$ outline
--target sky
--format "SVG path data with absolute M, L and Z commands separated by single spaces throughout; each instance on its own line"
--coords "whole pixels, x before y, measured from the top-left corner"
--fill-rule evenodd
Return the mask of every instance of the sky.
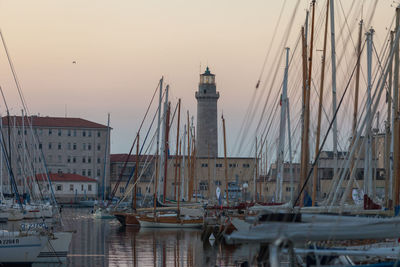
M 272 55 L 285 51 L 279 42 L 284 34 L 283 29 L 293 19 L 293 35 L 288 39 L 287 46 L 294 45 L 310 1 L 300 1 L 297 15 L 292 18 L 292 11 L 297 1 L 255 0 L 248 1 L 228 0 L 207 0 L 199 1 L 177 0 L 150 0 L 146 1 L 126 0 L 111 1 L 107 0 L 2 0 L 0 4 L 0 27 L 4 36 L 31 114 L 38 114 L 42 116 L 79 117 L 100 123 L 107 124 L 107 113 L 111 113 L 111 153 L 128 152 L 152 95 L 162 75 L 170 87 L 170 97 L 174 104 L 181 97 L 184 111 L 196 116 L 196 102 L 194 95 L 198 85 L 199 75 L 207 65 L 216 76 L 217 88 L 221 96 L 218 103 L 219 118 L 222 112 L 226 120 L 228 149 L 233 146 L 256 84 L 275 29 L 281 8 L 285 4 L 282 20 L 277 31 L 276 41 L 272 46 Z M 2 48 L 0 54 L 0 82 L 12 114 L 20 114 L 21 107 L 5 54 Z M 377 42 L 384 40 L 385 32 L 394 13 L 393 1 L 379 0 L 373 24 L 377 31 Z M 267 61 L 264 78 L 272 71 Z M 364 0 L 367 11 L 374 1 Z M 4 105 L 0 102 L 0 113 L 5 114 Z M 322 9 L 323 1 L 317 1 L 317 8 Z M 343 9 L 347 7 L 350 1 L 343 1 Z M 282 59 L 281 69 L 283 75 L 284 63 Z

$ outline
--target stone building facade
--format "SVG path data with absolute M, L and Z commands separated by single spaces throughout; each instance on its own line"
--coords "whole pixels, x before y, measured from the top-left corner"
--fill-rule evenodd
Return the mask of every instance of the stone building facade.
M 7 116 L 2 118 L 2 132 L 8 152 L 11 144 L 11 166 L 18 185 L 19 192 L 27 192 L 26 182 L 24 177 L 33 177 L 38 173 L 55 173 L 78 174 L 82 176 L 92 178 L 100 182 L 99 188 L 102 188 L 102 179 L 105 171 L 105 178 L 109 177 L 109 149 L 110 139 L 107 140 L 107 126 L 79 118 L 47 117 L 33 116 L 29 117 L 11 116 L 9 121 Z M 10 193 L 9 179 L 3 179 L 4 191 Z M 3 173 L 9 174 L 2 154 L 3 163 Z M 105 159 L 107 159 L 106 167 L 104 168 Z M 106 185 L 110 182 L 106 180 Z
M 200 199 L 204 198 L 214 200 L 216 199 L 216 190 L 219 186 L 224 197 L 226 191 L 225 172 L 225 165 L 224 158 L 198 158 L 195 160 L 194 173 L 189 177 L 187 156 L 185 159 L 185 167 L 181 156 L 177 165 L 175 156 L 170 156 L 168 159 L 166 199 L 174 199 L 178 197 L 179 169 L 180 167 L 183 174 L 183 181 L 181 176 L 181 189 L 183 193 L 183 198 L 187 201 L 189 197 L 188 193 L 189 181 L 191 179 L 193 183 L 193 190 L 192 199 L 196 198 Z M 248 200 L 254 197 L 254 172 L 255 160 L 252 158 L 240 158 L 227 158 L 228 174 L 228 194 L 230 199 L 235 200 L 244 199 L 246 196 Z M 137 197 L 142 198 L 152 198 L 154 193 L 155 161 L 156 157 L 144 155 L 139 158 L 140 165 L 139 169 L 140 179 L 137 185 Z M 116 185 L 128 154 L 111 154 L 111 185 L 112 189 Z M 116 191 L 116 196 L 121 197 L 125 192 L 126 181 L 134 172 L 134 167 L 136 164 L 136 156 L 130 156 L 128 160 L 127 167 L 122 175 L 122 179 Z M 243 191 L 243 184 L 247 184 L 248 188 Z M 175 170 L 177 175 L 175 177 Z

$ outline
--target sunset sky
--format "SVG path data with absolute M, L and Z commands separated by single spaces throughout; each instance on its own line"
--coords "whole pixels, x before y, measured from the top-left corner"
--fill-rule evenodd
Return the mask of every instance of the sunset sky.
M 218 105 L 219 117 L 223 111 L 227 122 L 228 134 L 228 145 L 232 145 L 257 80 L 284 1 L 270 0 L 207 0 L 199 1 L 177 0 L 150 0 L 146 1 L 126 0 L 2 0 L 0 4 L 0 26 L 5 38 L 22 86 L 31 113 L 46 116 L 63 116 L 78 117 L 106 124 L 107 112 L 111 113 L 112 138 L 111 153 L 123 153 L 128 151 L 153 92 L 161 76 L 170 84 L 172 102 L 182 97 L 183 111 L 189 110 L 192 115 L 196 115 L 196 101 L 193 95 L 197 89 L 200 71 L 204 71 L 206 64 L 216 74 L 217 88 L 221 95 Z M 283 53 L 285 47 L 278 47 L 286 26 L 291 19 L 295 20 L 292 31 L 296 34 L 289 38 L 287 46 L 291 46 L 297 37 L 310 1 L 301 0 L 296 17 L 292 18 L 291 13 L 295 5 L 296 0 L 287 0 L 282 21 L 272 52 Z M 21 107 L 3 49 L 0 49 L 0 84 L 4 90 L 12 114 L 20 114 Z M 376 45 L 380 47 L 395 11 L 390 0 L 380 0 L 372 24 L 376 30 Z M 366 13 L 374 1 L 365 0 Z M 325 1 L 317 1 L 317 8 L 321 9 Z M 350 1 L 342 0 L 344 10 Z M 5 113 L 2 101 L 0 107 L 1 114 Z M 342 8 L 337 0 L 337 9 Z M 269 70 L 267 66 L 264 78 Z M 350 24 L 359 22 L 352 20 Z

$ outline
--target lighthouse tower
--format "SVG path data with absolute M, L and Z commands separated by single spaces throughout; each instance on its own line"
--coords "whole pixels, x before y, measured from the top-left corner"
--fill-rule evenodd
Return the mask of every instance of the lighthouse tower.
M 217 108 L 217 102 L 219 98 L 219 92 L 216 91 L 215 75 L 211 73 L 208 67 L 207 67 L 204 73 L 200 75 L 199 89 L 195 94 L 197 101 L 197 124 L 196 145 L 197 157 L 208 157 L 213 158 L 218 156 L 218 126 L 217 121 L 218 117 Z

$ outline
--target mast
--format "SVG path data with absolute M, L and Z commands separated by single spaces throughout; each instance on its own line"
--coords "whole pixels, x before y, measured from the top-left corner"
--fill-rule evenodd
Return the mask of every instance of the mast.
M 191 182 L 190 178 L 191 174 L 191 144 L 190 139 L 191 135 L 190 126 L 189 115 L 189 111 L 187 111 L 187 143 L 188 141 L 187 147 L 188 155 L 187 153 L 188 164 L 187 162 L 188 168 L 188 180 L 186 184 L 187 186 L 186 194 L 188 194 L 187 198 L 190 203 L 192 196 L 190 193 L 191 193 L 191 188 L 190 184 Z
M 134 194 L 133 209 L 136 210 L 137 202 L 137 184 L 138 178 L 139 160 L 139 133 L 137 133 L 137 139 L 136 160 L 135 172 L 134 185 Z
M 3 153 L 0 153 L 0 200 L 2 200 L 4 199 L 3 190 Z M 0 114 L 0 142 L 3 143 L 3 136 L 2 132 L 3 128 L 2 121 L 2 117 Z
M 170 102 L 168 102 L 165 124 L 165 135 L 164 154 L 164 170 L 163 189 L 163 203 L 167 202 L 166 201 L 167 183 L 168 158 L 169 144 L 169 135 L 170 125 L 169 127 L 170 121 L 170 111 L 171 107 L 170 106 Z M 167 86 L 167 92 L 168 90 L 168 84 Z
M 179 164 L 178 179 L 178 197 L 177 202 L 178 214 L 178 218 L 180 213 L 180 209 L 181 191 L 181 141 L 179 141 L 179 151 L 177 151 L 177 156 Z M 179 102 L 180 104 L 180 101 Z
M 286 130 L 286 123 L 287 93 L 288 73 L 289 55 L 290 49 L 285 47 L 286 53 L 286 64 L 284 73 L 284 77 L 282 89 L 281 102 L 281 110 L 280 125 L 279 144 L 277 166 L 277 183 L 278 187 L 277 194 L 277 201 L 282 203 L 282 196 L 283 192 L 282 187 L 283 187 L 284 165 L 284 150 Z
M 179 139 L 180 121 L 180 113 L 181 99 L 179 99 L 178 102 L 178 114 L 177 129 L 176 146 L 176 155 L 175 168 L 174 185 L 174 199 L 176 202 L 177 198 L 176 186 L 177 182 L 177 177 L 178 159 L 178 153 Z
M 107 164 L 108 146 L 110 134 L 110 126 L 109 128 L 110 122 L 110 113 L 108 113 L 107 126 L 107 132 L 106 143 L 104 159 L 103 179 L 102 183 L 103 185 L 103 204 L 105 201 L 105 195 L 106 189 L 105 191 L 106 186 L 105 177 L 106 176 Z
M 183 130 L 184 128 L 183 139 L 183 150 L 181 147 L 182 153 L 183 151 L 182 158 L 182 167 L 183 169 L 180 176 L 181 182 L 180 186 L 181 190 L 180 189 L 181 193 L 178 199 L 184 199 L 184 189 L 185 181 L 184 177 L 185 169 L 185 156 L 186 138 L 186 133 L 187 135 L 186 129 L 186 125 L 184 125 Z
M 163 128 L 163 132 L 161 136 L 161 140 L 160 161 L 160 170 L 162 165 L 163 166 L 164 166 L 167 159 L 165 156 L 166 146 L 167 126 L 168 127 L 166 120 L 167 120 L 168 106 L 168 101 L 169 85 L 167 84 L 165 91 L 165 96 L 163 112 L 162 121 Z M 160 197 L 162 195 L 164 200 L 164 195 L 162 191 L 160 191 L 164 189 L 164 184 L 165 176 L 164 172 L 159 171 L 159 184 L 158 193 Z
M 258 195 L 257 188 L 257 136 L 255 139 L 255 152 L 254 157 L 255 155 L 254 160 L 255 160 L 254 163 L 254 179 L 253 177 L 254 181 L 254 202 L 258 201 L 257 200 Z
M 323 52 L 321 63 L 321 78 L 319 92 L 319 100 L 318 113 L 317 126 L 316 139 L 315 152 L 314 159 L 316 160 L 317 155 L 319 150 L 320 142 L 321 117 L 322 115 L 323 93 L 324 86 L 325 70 L 326 53 L 327 41 L 328 23 L 329 13 L 329 0 L 327 0 L 326 12 L 324 37 Z M 318 167 L 318 163 L 314 169 L 313 176 L 312 204 L 312 206 L 315 206 L 315 203 L 317 194 L 317 189 Z
M 385 125 L 385 156 L 384 160 L 385 164 L 385 204 L 386 208 L 390 208 L 389 191 L 389 187 L 391 179 L 390 180 L 391 174 L 390 176 L 391 170 L 390 158 L 391 148 L 391 134 L 390 130 L 391 126 L 391 119 L 392 87 L 392 71 L 393 65 L 392 61 L 390 62 L 389 73 L 388 90 L 386 99 L 387 105 L 387 119 Z M 393 45 L 394 33 L 395 32 L 391 31 L 390 36 L 390 46 L 392 49 Z
M 399 213 L 398 212 L 399 206 L 400 176 L 400 168 L 399 133 L 399 104 L 398 106 L 399 97 L 398 93 L 399 89 L 399 42 L 395 42 L 394 53 L 394 57 L 395 61 L 394 66 L 393 92 L 393 108 L 394 112 L 393 117 L 394 120 L 393 131 L 393 178 L 395 186 L 394 187 L 393 195 L 395 214 Z M 395 28 L 396 34 L 398 33 L 400 24 L 400 5 L 396 9 L 396 26 Z
M 156 159 L 155 157 L 156 171 L 154 185 L 154 198 L 153 202 L 154 206 L 154 218 L 156 214 L 157 195 L 158 187 L 159 163 L 159 145 L 160 137 L 161 117 L 161 104 L 162 100 L 163 80 L 163 75 L 160 81 L 159 98 L 158 117 L 158 121 L 156 147 Z
M 335 36 L 335 30 L 334 7 L 334 0 L 330 0 L 331 30 L 331 51 L 332 73 L 332 109 L 333 113 L 331 114 L 335 114 L 337 108 L 336 89 L 336 59 Z M 334 175 L 336 175 L 337 170 L 338 166 L 338 162 L 337 139 L 337 121 L 335 116 L 333 123 L 332 131 L 333 133 L 333 145 L 334 167 Z M 312 2 L 315 3 L 315 0 Z
M 225 174 L 225 178 L 226 192 L 226 196 L 227 206 L 229 206 L 229 199 L 228 182 L 228 172 L 227 159 L 227 155 L 226 138 L 225 120 L 222 114 L 223 131 L 224 143 L 224 156 Z
M 372 41 L 373 29 L 366 33 L 367 45 L 367 101 L 366 105 L 367 113 L 366 111 L 367 122 L 365 136 L 366 140 L 365 145 L 364 173 L 364 192 L 370 197 L 372 197 L 372 191 L 373 193 L 372 184 L 372 145 L 371 130 L 372 124 L 371 126 L 372 118 L 371 109 L 372 101 L 371 97 L 372 77 Z
M 193 138 L 193 145 L 192 162 L 192 180 L 194 183 L 195 199 L 196 202 L 198 202 L 198 188 L 197 177 L 195 169 L 196 163 L 196 140 L 195 131 L 194 129 Z
M 293 204 L 294 196 L 294 177 L 292 161 L 292 152 L 291 135 L 290 120 L 289 97 L 287 100 L 287 117 L 288 133 L 288 137 L 289 155 L 289 159 L 290 177 L 290 194 L 291 204 Z

